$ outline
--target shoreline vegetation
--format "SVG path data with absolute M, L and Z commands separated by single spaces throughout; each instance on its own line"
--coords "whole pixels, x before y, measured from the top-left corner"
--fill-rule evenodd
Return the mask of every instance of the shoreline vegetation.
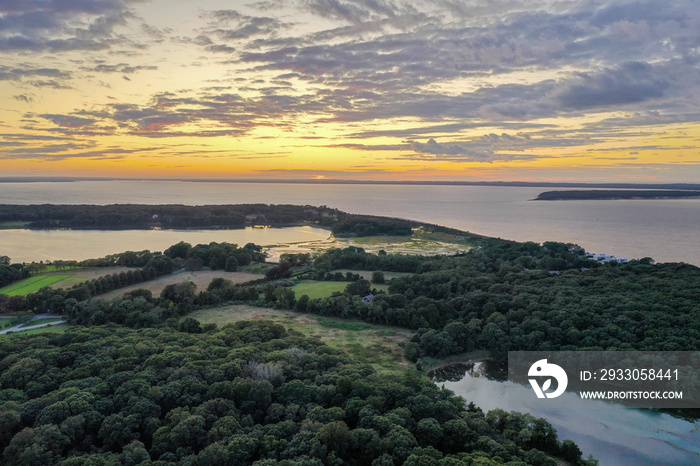
M 165 205 L 126 204 L 100 205 L 26 205 L 0 204 L 0 225 L 19 226 L 30 229 L 233 229 L 251 226 L 278 227 L 309 225 L 328 229 L 337 237 L 371 236 L 376 235 L 411 236 L 415 227 L 429 225 L 409 220 L 368 215 L 351 214 L 324 206 L 275 205 L 261 204 L 237 204 L 192 206 L 175 204 Z M 437 231 L 450 232 L 449 228 L 433 226 Z
M 700 191 L 696 190 L 685 191 L 677 190 L 572 190 L 570 191 L 550 191 L 541 193 L 533 200 L 538 201 L 577 200 L 616 200 L 639 199 L 668 199 L 691 198 L 700 198 Z

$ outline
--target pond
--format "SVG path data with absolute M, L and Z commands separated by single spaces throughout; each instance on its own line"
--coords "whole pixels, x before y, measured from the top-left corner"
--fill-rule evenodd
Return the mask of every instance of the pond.
M 486 412 L 495 408 L 529 413 L 536 417 L 544 418 L 557 429 L 559 440 L 571 439 L 580 447 L 586 457 L 591 453 L 600 461 L 600 465 L 667 465 L 671 466 L 700 464 L 700 423 L 676 418 L 668 414 L 650 410 L 627 408 L 603 401 L 581 400 L 577 394 L 566 392 L 562 396 L 567 398 L 571 409 L 549 409 L 532 396 L 532 389 L 506 380 L 506 371 L 488 360 L 461 364 L 454 364 L 429 372 L 431 379 L 462 397 L 468 402 L 472 401 Z

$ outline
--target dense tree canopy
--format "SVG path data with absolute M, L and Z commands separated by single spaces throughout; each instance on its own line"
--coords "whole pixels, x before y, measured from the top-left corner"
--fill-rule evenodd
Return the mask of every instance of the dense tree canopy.
M 242 228 L 248 225 L 267 225 L 280 226 L 310 223 L 331 229 L 334 234 L 341 236 L 395 235 L 412 235 L 412 227 L 417 222 L 365 215 L 350 214 L 323 206 L 319 207 L 290 205 L 247 204 L 194 206 L 182 205 L 157 205 L 119 204 L 102 206 L 98 205 L 46 205 L 0 205 L 0 222 L 26 222 L 29 228 L 43 229 L 52 228 L 118 228 L 122 229 L 167 228 Z
M 364 303 L 350 291 L 347 295 L 304 301 L 304 311 L 332 316 L 358 318 L 371 322 L 401 326 L 417 330 L 411 351 L 413 359 L 423 356 L 443 357 L 479 348 L 487 349 L 496 357 L 504 358 L 507 350 L 600 350 L 605 349 L 636 350 L 696 350 L 700 344 L 700 287 L 700 268 L 680 263 L 653 264 L 649 259 L 602 266 L 586 258 L 577 246 L 550 242 L 543 245 L 492 240 L 465 255 L 431 257 L 369 254 L 359 248 L 331 249 L 314 261 L 322 277 L 326 269 L 341 268 L 410 272 L 410 274 L 390 281 L 389 293 L 377 295 L 372 303 Z
M 376 373 L 370 366 L 355 364 L 346 355 L 270 322 L 243 322 L 203 333 L 195 319 L 184 319 L 179 332 L 171 328 L 132 330 L 117 326 L 78 328 L 65 334 L 27 337 L 19 335 L 0 340 L 0 463 L 5 465 L 152 464 L 232 465 L 237 464 L 274 465 L 368 464 L 445 465 L 470 464 L 557 465 L 549 455 L 576 454 L 569 443 L 560 443 L 555 432 L 546 421 L 526 415 L 496 411 L 486 415 L 476 408 L 465 409 L 463 402 L 412 371 L 395 377 Z

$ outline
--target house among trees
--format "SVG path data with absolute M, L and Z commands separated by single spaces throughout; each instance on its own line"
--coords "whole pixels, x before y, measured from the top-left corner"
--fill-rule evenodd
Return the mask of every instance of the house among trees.
M 603 264 L 610 262 L 627 263 L 628 259 L 621 257 L 617 257 L 609 255 L 603 254 L 587 254 L 587 257 L 591 259 L 599 262 Z

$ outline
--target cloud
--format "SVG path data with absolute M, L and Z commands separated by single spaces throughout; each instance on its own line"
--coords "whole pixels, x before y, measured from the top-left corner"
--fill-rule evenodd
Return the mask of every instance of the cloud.
M 629 62 L 618 67 L 607 69 L 595 74 L 587 73 L 580 73 L 577 78 L 563 89 L 557 92 L 557 98 L 565 108 L 582 109 L 604 106 L 608 107 L 619 105 L 639 103 L 652 99 L 663 97 L 670 84 L 669 80 L 658 72 L 653 66 L 640 62 Z
M 127 158 L 127 156 L 142 153 L 147 153 L 160 149 L 160 147 L 147 147 L 136 149 L 128 149 L 117 147 L 112 147 L 104 149 L 95 149 L 95 144 L 91 142 L 76 142 L 72 141 L 60 144 L 49 144 L 37 147 L 31 146 L 25 143 L 22 147 L 18 147 L 0 152 L 0 160 L 34 160 L 59 161 L 73 159 L 110 160 Z M 39 140 L 36 138 L 28 137 L 27 140 Z
M 55 89 L 71 89 L 73 87 L 61 82 L 54 80 L 32 80 L 27 83 L 35 87 L 40 87 L 38 88 L 45 87 Z
M 27 103 L 30 103 L 34 101 L 34 99 L 32 96 L 25 94 L 18 94 L 20 95 L 15 95 L 12 97 L 16 100 Z
M 40 115 L 37 115 L 52 122 L 59 126 L 63 127 L 72 128 L 80 128 L 94 124 L 96 120 L 88 118 L 84 118 L 75 116 L 54 114 L 44 114 Z
M 94 67 L 84 68 L 84 69 L 97 72 L 106 73 L 115 73 L 132 74 L 139 71 L 149 70 L 150 71 L 154 70 L 158 70 L 158 66 L 148 65 L 129 65 L 125 63 L 120 63 L 115 65 L 99 64 Z
M 354 2 L 343 2 L 339 0 L 306 0 L 302 3 L 307 9 L 317 15 L 327 19 L 342 20 L 355 24 L 359 24 L 369 19 L 371 11 L 361 5 Z
M 146 138 L 263 137 L 255 128 L 265 127 L 327 147 L 342 147 L 365 151 L 393 151 L 397 158 L 421 160 L 489 161 L 534 158 L 540 148 L 581 146 L 642 133 L 640 127 L 699 120 L 700 14 L 692 1 L 496 0 L 489 2 L 446 0 L 419 2 L 404 0 L 322 0 L 262 1 L 193 14 L 179 29 L 165 27 L 167 14 L 149 26 L 129 10 L 134 2 L 117 0 L 87 2 L 82 0 L 1 2 L 0 49 L 7 59 L 0 67 L 0 80 L 11 82 L 15 102 L 30 103 L 30 89 L 41 103 L 40 93 L 76 86 L 75 79 L 89 73 L 93 84 L 104 74 L 113 74 L 111 96 L 103 102 L 84 101 L 72 107 L 41 111 L 42 122 L 21 122 L 36 131 L 72 136 L 121 135 Z M 153 53 L 172 53 L 160 61 L 133 61 L 124 55 L 141 40 L 164 41 Z M 543 122 L 561 118 L 612 114 L 618 116 L 564 131 Z M 148 93 L 128 82 L 141 72 L 149 72 Z M 197 73 L 184 73 L 171 81 L 167 75 L 177 65 L 197 67 Z M 35 52 L 47 52 L 39 65 L 19 62 Z M 65 54 L 66 50 L 101 51 L 99 56 L 91 53 Z
M 396 117 L 475 119 L 498 122 L 557 116 L 624 105 L 628 109 L 647 111 L 665 108 L 675 111 L 693 99 L 676 97 L 682 92 L 700 94 L 696 67 L 700 20 L 689 2 L 604 4 L 595 9 L 587 2 L 529 2 L 506 1 L 484 4 L 445 1 L 437 3 L 442 10 L 411 11 L 406 2 L 385 2 L 330 0 L 309 0 L 301 3 L 304 8 L 321 16 L 365 25 L 377 21 L 378 29 L 370 31 L 347 27 L 334 36 L 333 29 L 297 38 L 254 41 L 257 49 L 239 48 L 240 56 L 233 64 L 249 64 L 251 72 L 277 72 L 324 88 L 326 95 L 317 101 L 329 113 L 320 122 L 350 122 Z M 463 93 L 443 92 L 432 86 L 454 82 L 456 87 L 461 80 L 469 80 L 471 89 Z M 399 32 L 383 21 L 409 15 L 413 18 L 408 28 Z M 464 18 L 442 19 L 445 9 L 463 10 Z M 531 79 L 510 78 L 510 73 L 530 72 Z M 494 86 L 489 78 L 503 76 Z M 547 78 L 535 82 L 538 72 Z
M 206 51 L 214 53 L 226 53 L 230 54 L 236 52 L 236 48 L 227 42 L 247 41 L 255 38 L 263 38 L 267 40 L 272 40 L 282 31 L 290 29 L 292 25 L 273 17 L 261 16 L 251 16 L 242 14 L 235 10 L 215 10 L 203 12 L 201 16 L 209 22 L 207 26 L 201 30 L 199 35 L 190 41 L 204 47 Z M 215 43 L 212 37 L 217 39 L 228 43 Z
M 130 14 L 129 5 L 133 0 L 108 0 L 92 1 L 74 0 L 52 1 L 26 0 L 17 2 L 3 2 L 0 20 L 0 50 L 37 51 L 103 50 L 118 44 L 133 43 L 127 37 L 114 33 L 117 27 L 125 24 Z
M 43 77 L 69 79 L 72 73 L 53 68 L 40 68 L 30 64 L 23 64 L 21 65 L 12 67 L 4 65 L 0 65 L 0 81 L 4 80 L 11 81 L 19 81 L 25 78 Z

